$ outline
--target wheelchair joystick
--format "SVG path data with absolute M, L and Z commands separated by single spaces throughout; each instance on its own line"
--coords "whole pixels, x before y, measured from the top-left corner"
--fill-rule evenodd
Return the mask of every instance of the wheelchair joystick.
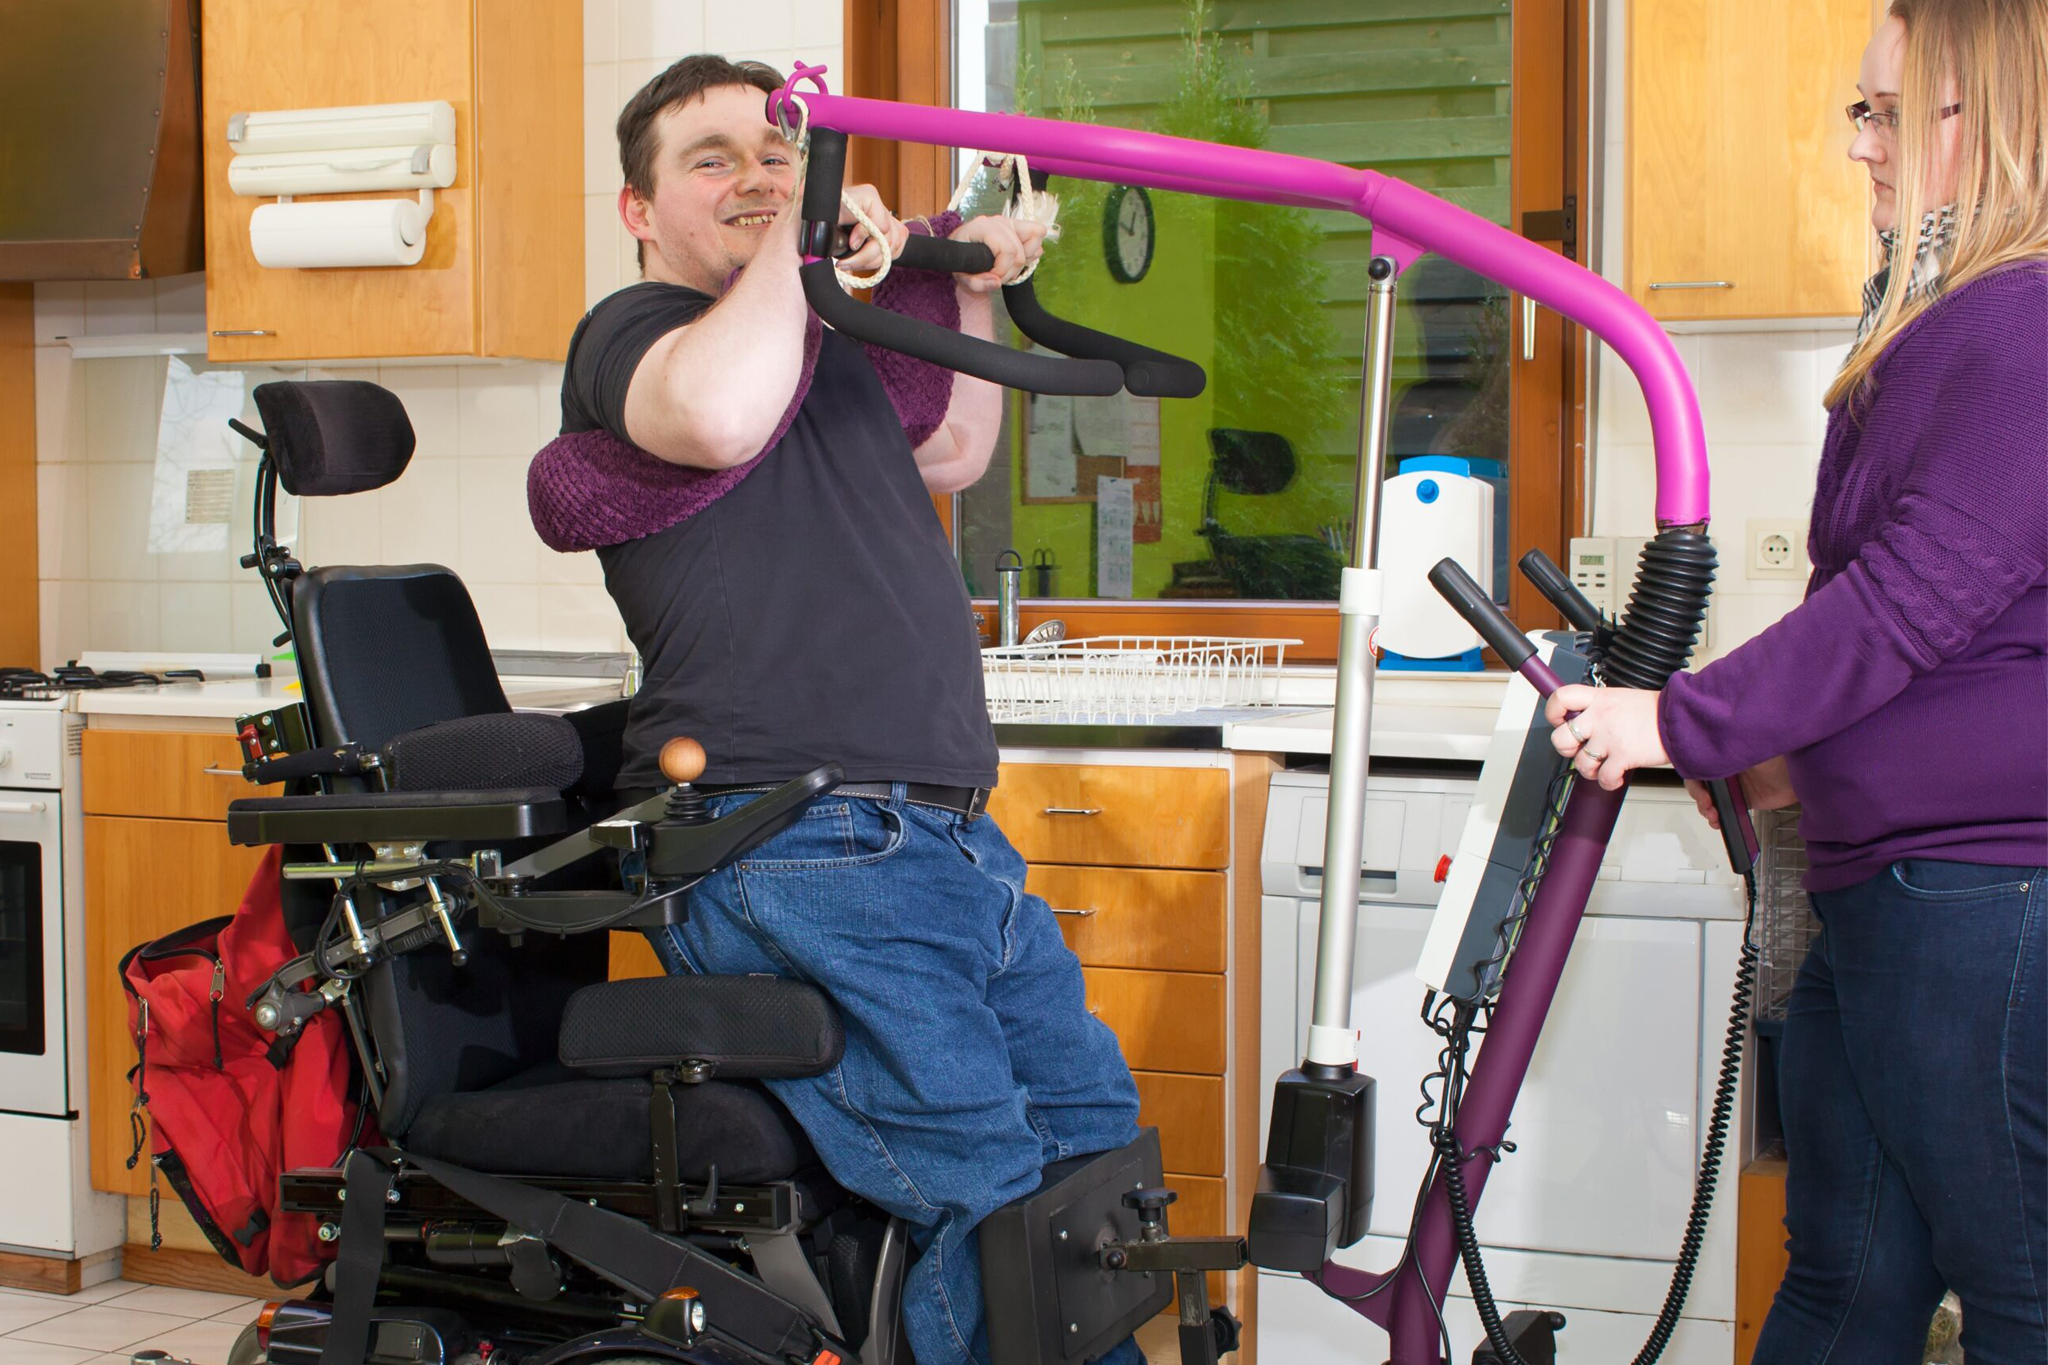
M 699 741 L 685 736 L 676 736 L 664 744 L 657 759 L 660 770 L 675 785 L 668 798 L 665 817 L 670 822 L 694 825 L 708 823 L 711 819 L 702 796 L 691 784 L 703 773 L 708 759 Z

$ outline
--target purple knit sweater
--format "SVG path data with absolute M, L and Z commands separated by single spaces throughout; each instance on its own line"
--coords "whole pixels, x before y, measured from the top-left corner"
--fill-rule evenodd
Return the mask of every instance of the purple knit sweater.
M 1686 778 L 1716 778 L 1785 754 L 1801 804 L 1811 891 L 1858 884 L 1900 858 L 1926 858 L 1995 865 L 2048 866 L 2048 265 L 2030 263 L 1995 271 L 1940 299 L 1894 340 L 1873 371 L 1875 394 L 1831 411 L 1814 503 L 1809 548 L 1814 570 L 1804 602 L 1763 633 L 1695 674 L 1675 675 L 1661 695 L 1659 728 L 1674 765 Z
M 790 402 L 763 449 L 742 465 L 714 471 L 667 462 L 602 429 L 560 435 L 535 455 L 528 472 L 529 511 L 541 540 L 561 553 L 591 550 L 653 534 L 689 518 L 738 485 L 783 439 L 808 393 L 822 339 L 822 325 L 813 313 L 806 317 L 802 369 Z M 950 405 L 953 371 L 885 348 L 865 347 L 913 449 L 938 430 Z M 961 323 L 958 299 L 951 275 L 897 267 L 874 292 L 875 305 L 954 329 Z M 930 232 L 943 237 L 959 225 L 959 215 L 945 212 L 930 219 Z M 910 231 L 924 231 L 922 221 Z

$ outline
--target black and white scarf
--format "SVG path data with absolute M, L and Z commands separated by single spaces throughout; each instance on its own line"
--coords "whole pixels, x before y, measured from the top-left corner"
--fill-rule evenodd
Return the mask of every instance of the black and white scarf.
M 1953 204 L 1927 211 L 1921 219 L 1905 293 L 1908 301 L 1937 290 L 1943 269 L 1942 255 L 1953 233 L 1955 213 Z M 1885 265 L 1864 284 L 1862 292 L 1862 312 L 1857 332 L 1857 343 L 1861 342 L 1871 329 L 1878 309 L 1888 288 L 1891 270 L 1897 258 L 1898 229 L 1894 227 L 1880 233 Z

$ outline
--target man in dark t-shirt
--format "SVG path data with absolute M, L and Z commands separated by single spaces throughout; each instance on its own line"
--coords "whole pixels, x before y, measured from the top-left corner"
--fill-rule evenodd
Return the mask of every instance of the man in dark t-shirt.
M 769 67 L 702 56 L 676 62 L 621 112 L 622 220 L 640 243 L 644 279 L 593 307 L 573 337 L 563 385 L 563 437 L 537 458 L 528 485 L 536 522 L 550 545 L 595 549 L 645 671 L 630 717 L 622 787 L 655 787 L 659 746 L 677 734 L 698 738 L 708 754 L 702 787 L 719 815 L 826 761 L 840 763 L 848 779 L 786 831 L 691 891 L 688 922 L 650 936 L 671 971 L 784 974 L 817 983 L 837 1004 L 847 1035 L 844 1059 L 822 1077 L 771 1083 L 839 1183 L 909 1221 L 919 1256 L 904 1285 L 903 1319 L 919 1365 L 987 1365 L 975 1225 L 991 1210 L 1034 1189 L 1047 1162 L 1122 1146 L 1136 1136 L 1137 1092 L 1113 1034 L 1085 1010 L 1080 969 L 1044 901 L 1024 891 L 1025 864 L 982 809 L 998 770 L 970 605 L 930 496 L 968 486 L 986 470 L 1000 418 L 1001 390 L 980 380 L 925 373 L 816 324 L 799 287 L 795 151 L 764 118 L 764 94 L 783 83 Z M 906 284 L 964 332 L 992 335 L 990 292 L 1039 256 L 1042 226 L 988 216 L 933 229 L 990 246 L 996 267 L 986 275 Z M 867 185 L 848 189 L 882 239 L 857 230 L 848 269 L 870 271 L 908 235 Z M 1118 1365 L 1143 1361 L 1133 1341 L 1100 1358 Z

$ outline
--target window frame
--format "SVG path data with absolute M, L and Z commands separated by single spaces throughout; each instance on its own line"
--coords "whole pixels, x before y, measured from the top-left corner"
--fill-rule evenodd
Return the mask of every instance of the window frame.
M 1584 263 L 1590 213 L 1586 154 L 1589 113 L 1588 0 L 1515 0 L 1512 28 L 1510 222 L 1564 228 Z M 1511 307 L 1510 558 L 1537 547 L 1563 565 L 1569 540 L 1584 524 L 1587 370 L 1583 329 L 1547 309 L 1537 308 L 1533 358 L 1524 360 L 1523 309 L 1518 298 Z M 1340 625 L 1335 603 L 1063 599 L 1026 599 L 1020 612 L 1023 630 L 1058 617 L 1069 635 L 1245 635 L 1301 639 L 1288 658 L 1304 662 L 1335 660 Z M 846 91 L 855 95 L 942 106 L 952 104 L 953 0 L 843 0 Z M 849 155 L 849 178 L 872 184 L 899 215 L 934 212 L 950 197 L 953 149 L 853 138 Z M 1517 573 L 1510 576 L 1508 613 L 1526 631 L 1563 624 L 1549 604 Z M 954 495 L 933 499 L 958 553 Z M 974 606 L 992 628 L 995 601 L 977 597 Z M 1532 238 L 1562 253 L 1564 240 Z

